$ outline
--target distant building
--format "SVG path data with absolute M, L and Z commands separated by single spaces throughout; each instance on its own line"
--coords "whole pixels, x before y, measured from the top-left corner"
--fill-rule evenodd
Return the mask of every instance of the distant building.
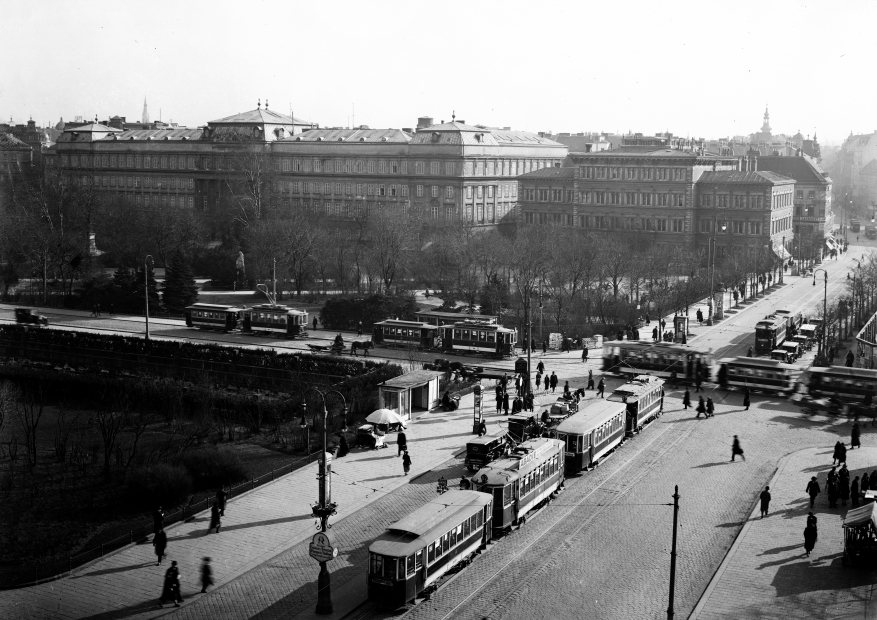
M 770 171 L 795 180 L 794 221 L 794 234 L 808 237 L 816 234 L 820 236 L 829 235 L 831 231 L 833 213 L 831 200 L 832 180 L 826 171 L 821 169 L 814 159 L 799 151 L 799 155 L 789 157 L 763 156 L 758 158 L 758 169 L 766 171 Z
M 27 144 L 9 133 L 4 133 L 0 132 L 0 172 L 6 174 L 19 172 L 33 164 L 33 147 Z

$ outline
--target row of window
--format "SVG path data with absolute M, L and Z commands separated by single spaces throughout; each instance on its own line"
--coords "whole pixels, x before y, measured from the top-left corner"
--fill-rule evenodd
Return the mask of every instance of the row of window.
M 533 490 L 540 484 L 544 482 L 559 470 L 560 455 L 554 455 L 535 469 L 519 479 L 519 497 L 522 497 Z
M 596 179 L 656 181 L 686 181 L 687 168 L 642 167 L 602 166 L 580 166 L 580 179 Z
M 720 193 L 716 194 L 710 193 L 700 193 L 700 207 L 706 207 L 729 208 L 731 207 L 739 209 L 747 208 L 752 209 L 761 209 L 763 205 L 763 195 L 759 194 L 732 193 Z
M 194 179 L 190 178 L 186 179 L 177 177 L 125 176 L 118 176 L 116 175 L 108 176 L 101 175 L 93 177 L 92 182 L 95 187 L 142 188 L 153 189 L 194 190 Z
M 274 181 L 274 190 L 280 193 L 301 194 L 320 194 L 331 195 L 408 197 L 409 193 L 409 185 L 395 185 L 354 183 L 298 181 Z M 499 197 L 500 198 L 517 197 L 517 185 L 513 183 L 494 186 L 466 186 L 465 193 L 467 199 L 472 199 L 474 195 L 478 199 Z M 416 185 L 414 195 L 419 198 L 423 198 L 428 191 L 430 198 L 438 198 L 442 196 L 446 199 L 454 199 L 456 195 L 456 186 L 444 186 L 443 191 L 441 186 L 436 185 L 428 186 Z
M 480 509 L 476 514 L 472 515 L 458 525 L 429 545 L 427 549 L 427 562 L 431 563 L 439 559 L 444 555 L 450 553 L 455 546 L 462 543 L 473 534 L 479 532 L 484 523 L 484 518 L 483 513 Z
M 731 222 L 717 222 L 720 227 L 724 226 L 726 232 L 729 231 L 733 234 L 761 235 L 763 228 L 763 221 L 732 220 Z M 700 233 L 713 233 L 715 221 L 710 219 L 704 219 L 700 221 Z
M 187 207 L 190 209 L 194 209 L 194 196 L 188 196 L 164 195 L 136 194 L 126 193 L 125 200 L 128 205 L 148 207 Z
M 804 199 L 804 190 L 796 190 L 796 199 L 800 200 Z M 808 195 L 808 199 L 815 199 L 816 197 L 816 191 L 814 190 L 809 190 Z
M 129 154 L 129 155 L 118 154 L 98 155 L 71 155 L 61 154 L 61 166 L 77 168 L 132 168 L 155 169 L 195 169 L 195 156 L 158 155 L 154 156 Z
M 774 234 L 790 230 L 792 226 L 792 219 L 793 219 L 790 215 L 789 217 L 779 218 L 771 222 L 771 234 Z

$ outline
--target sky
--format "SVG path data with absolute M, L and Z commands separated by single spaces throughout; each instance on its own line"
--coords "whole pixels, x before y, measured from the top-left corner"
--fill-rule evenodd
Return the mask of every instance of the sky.
M 766 104 L 774 134 L 817 133 L 821 144 L 840 143 L 848 134 L 877 131 L 875 70 L 877 2 L 807 2 L 775 0 L 716 2 L 451 1 L 332 1 L 308 2 L 255 0 L 111 1 L 0 0 L 0 119 L 23 122 L 32 117 L 40 125 L 77 116 L 105 119 L 116 114 L 139 120 L 146 97 L 151 117 L 194 127 L 269 102 L 272 109 L 327 126 L 414 127 L 420 115 L 449 121 L 452 114 L 468 123 L 535 131 L 672 132 L 677 135 L 710 138 L 747 135 L 760 129 Z

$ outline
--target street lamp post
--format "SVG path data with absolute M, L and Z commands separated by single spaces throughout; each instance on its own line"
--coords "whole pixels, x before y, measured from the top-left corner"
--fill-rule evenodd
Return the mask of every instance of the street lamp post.
M 314 387 L 310 387 L 302 395 L 302 416 L 300 426 L 306 429 L 308 425 L 306 417 L 307 405 L 304 396 L 310 392 L 314 392 L 320 396 L 322 403 L 322 416 L 323 420 L 322 437 L 322 453 L 319 469 L 319 501 L 312 506 L 313 515 L 320 520 L 319 532 L 312 543 L 311 555 L 319 561 L 320 569 L 318 580 L 318 598 L 315 612 L 320 615 L 333 614 L 333 606 L 331 598 L 331 589 L 330 576 L 326 562 L 337 554 L 337 550 L 331 544 L 331 539 L 328 535 L 328 531 L 331 527 L 328 523 L 329 518 L 336 514 L 337 505 L 331 501 L 331 467 L 328 452 L 328 411 L 326 405 L 326 397 L 332 393 L 336 394 L 341 398 L 343 405 L 343 430 L 347 427 L 347 405 L 344 396 L 337 390 L 329 390 L 324 392 Z M 321 542 L 320 548 L 313 550 L 318 537 Z
M 818 268 L 814 270 L 813 277 L 813 286 L 816 287 L 816 276 L 818 272 L 822 272 L 824 277 L 824 290 L 823 309 L 822 332 L 820 339 L 818 354 L 824 365 L 825 363 L 824 356 L 827 334 L 828 325 L 827 306 L 827 286 L 828 276 L 827 271 L 823 268 Z
M 781 261 L 779 273 L 779 284 L 783 284 L 783 274 L 785 267 L 785 255 L 786 251 L 785 240 L 785 235 L 783 235 L 782 240 L 782 250 L 780 256 L 780 261 Z
M 145 295 L 145 340 L 149 340 L 149 306 L 148 283 L 148 259 L 153 259 L 152 255 L 147 255 L 144 260 L 144 279 L 145 289 L 144 287 Z

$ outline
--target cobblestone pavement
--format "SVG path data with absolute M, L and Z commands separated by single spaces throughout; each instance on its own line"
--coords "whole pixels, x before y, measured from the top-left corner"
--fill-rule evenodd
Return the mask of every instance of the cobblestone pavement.
M 756 496 L 773 475 L 782 456 L 802 446 L 819 446 L 824 453 L 842 436 L 848 438 L 850 424 L 827 418 L 802 416 L 788 401 L 755 396 L 750 410 L 744 412 L 740 393 L 716 393 L 717 415 L 707 421 L 682 411 L 678 391 L 667 397 L 667 413 L 597 469 L 567 483 L 567 488 L 547 509 L 475 560 L 456 581 L 408 613 L 411 620 L 478 619 L 530 619 L 534 617 L 655 618 L 666 614 L 671 535 L 673 486 L 680 485 L 679 535 L 675 611 L 678 617 L 688 617 L 751 512 Z M 734 434 L 740 435 L 747 459 L 730 462 L 730 444 Z M 864 444 L 875 434 L 867 427 Z M 800 538 L 799 528 L 794 525 L 792 537 Z M 813 467 L 827 469 L 828 460 Z M 736 584 L 745 593 L 745 582 Z
M 831 462 L 832 448 L 821 447 L 798 450 L 784 459 L 770 485 L 772 498 L 768 517 L 761 519 L 759 506 L 755 506 L 734 545 L 692 615 L 694 620 L 720 620 L 750 618 L 824 618 L 829 619 L 872 618 L 877 610 L 873 595 L 877 572 L 864 567 L 846 567 L 842 566 L 843 538 L 842 520 L 849 506 L 830 509 L 824 493 L 818 497 L 814 512 L 818 518 L 818 540 L 810 558 L 804 554 L 803 535 L 810 501 L 802 491 L 810 475 L 816 475 L 823 489 L 826 482 L 826 464 Z M 877 463 L 877 447 L 848 451 L 847 463 L 853 477 L 872 471 Z

